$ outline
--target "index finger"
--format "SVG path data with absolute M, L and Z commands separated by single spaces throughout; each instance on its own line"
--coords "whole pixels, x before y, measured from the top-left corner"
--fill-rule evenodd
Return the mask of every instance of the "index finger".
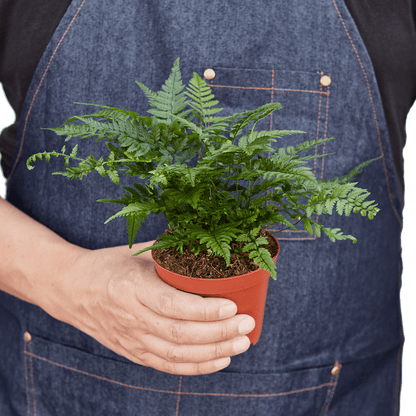
M 140 292 L 136 294 L 142 303 L 150 309 L 159 314 L 174 319 L 188 320 L 195 321 L 214 321 L 226 319 L 234 316 L 237 312 L 237 305 L 232 301 L 227 299 L 217 298 L 205 298 L 199 295 L 187 293 L 176 289 L 166 283 L 157 275 L 156 271 L 153 273 L 146 274 L 146 283 Z

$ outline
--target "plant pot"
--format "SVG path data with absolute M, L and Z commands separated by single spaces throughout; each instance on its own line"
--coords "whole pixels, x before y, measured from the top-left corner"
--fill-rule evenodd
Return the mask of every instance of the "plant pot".
M 269 278 L 269 273 L 261 269 L 256 270 L 242 275 L 218 279 L 213 279 L 195 278 L 178 274 L 167 270 L 155 261 L 156 270 L 160 278 L 166 283 L 178 289 L 186 292 L 206 296 L 230 299 L 237 304 L 237 313 L 250 315 L 254 318 L 256 325 L 252 332 L 248 334 L 251 344 L 255 345 L 259 339 L 261 332 Z M 276 239 L 278 250 L 273 259 L 275 265 L 280 249 L 279 245 Z

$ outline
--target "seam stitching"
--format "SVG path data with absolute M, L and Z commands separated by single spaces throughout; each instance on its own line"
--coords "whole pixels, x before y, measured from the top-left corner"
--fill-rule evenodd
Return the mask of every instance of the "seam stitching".
M 24 340 L 24 355 L 25 375 L 26 392 L 27 408 L 27 416 L 30 416 L 30 403 L 29 384 L 28 375 L 27 362 L 28 358 L 26 354 L 26 343 Z
M 20 159 L 24 144 L 25 136 L 29 117 L 35 100 L 46 75 L 58 49 L 74 21 L 78 15 L 86 0 L 83 0 L 82 4 L 81 4 L 61 38 L 58 43 L 53 52 L 46 68 L 39 83 L 30 103 L 29 109 L 26 115 L 22 136 L 19 151 L 16 160 L 8 177 L 6 181 L 9 181 L 13 174 L 15 170 Z
M 332 0 L 335 7 L 345 31 L 355 52 L 366 81 L 368 93 L 370 98 L 378 137 L 379 144 L 381 152 L 385 175 L 387 187 L 388 194 L 392 207 L 402 229 L 403 226 L 402 221 L 398 212 L 395 206 L 391 189 L 390 182 L 388 175 L 388 171 L 386 163 L 385 156 L 382 145 L 381 138 L 377 116 L 375 109 L 372 95 L 367 75 L 361 60 L 359 54 L 351 37 L 343 19 L 335 1 L 336 0 Z
M 330 406 L 332 402 L 336 387 L 340 376 L 340 372 L 342 368 L 342 365 L 337 362 L 335 363 L 338 364 L 340 369 L 338 375 L 336 376 L 332 376 L 331 378 L 332 388 L 328 388 L 327 395 L 324 405 L 319 416 L 325 416 L 328 411 Z
M 322 100 L 322 85 L 321 83 L 320 88 L 319 102 L 318 111 L 317 129 L 316 136 L 316 140 L 318 140 L 320 127 L 321 106 Z M 318 152 L 318 146 L 316 146 L 315 149 L 314 168 L 314 172 L 313 170 L 314 175 L 316 174 L 316 170 L 317 158 L 316 159 Z M 321 78 L 323 74 L 323 72 L 322 71 L 321 74 Z
M 328 88 L 328 92 L 326 106 L 325 124 L 324 131 L 324 138 L 328 137 L 327 136 L 328 119 L 329 107 L 329 86 Z M 321 179 L 322 180 L 323 179 L 324 169 L 324 165 L 325 157 L 323 157 L 322 160 Z M 326 143 L 324 143 L 323 146 L 323 154 L 325 154 L 326 148 Z
M 179 381 L 178 397 L 176 407 L 176 414 L 174 415 L 178 416 L 179 414 L 179 405 L 181 392 L 182 376 L 181 374 Z
M 36 416 L 36 408 L 35 389 L 34 379 L 33 370 L 33 358 L 31 354 L 30 358 L 30 371 L 31 375 L 32 391 L 33 404 L 34 416 Z M 29 348 L 31 353 L 32 353 L 32 342 L 29 342 Z
M 211 84 L 212 87 L 221 88 L 241 89 L 254 90 L 262 90 L 281 91 L 302 92 L 318 94 L 323 94 L 327 95 L 329 93 L 325 92 L 311 90 L 291 89 L 287 89 L 271 87 L 249 87 L 237 86 L 223 85 Z
M 29 356 L 59 367 L 85 375 L 93 377 L 101 380 L 110 382 L 119 385 L 139 390 L 143 390 L 155 392 L 173 394 L 178 395 L 178 391 L 162 390 L 144 387 L 135 386 L 131 385 L 107 378 L 93 374 L 55 362 L 27 351 L 25 349 L 24 353 Z M 333 386 L 333 382 L 329 382 L 316 386 L 286 392 L 267 394 L 237 394 L 215 393 L 184 392 L 180 392 L 181 395 L 192 395 L 197 396 L 201 395 L 210 396 L 243 397 L 257 397 L 262 398 L 283 396 L 308 391 L 315 390 L 329 386 Z

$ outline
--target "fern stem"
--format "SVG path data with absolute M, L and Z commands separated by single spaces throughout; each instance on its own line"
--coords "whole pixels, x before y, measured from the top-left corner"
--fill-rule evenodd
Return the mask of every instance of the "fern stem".
M 248 196 L 246 206 L 248 207 L 250 203 L 252 198 L 251 191 L 251 179 L 249 179 L 248 182 Z M 251 173 L 252 169 L 252 160 L 250 160 L 249 165 L 249 170 Z

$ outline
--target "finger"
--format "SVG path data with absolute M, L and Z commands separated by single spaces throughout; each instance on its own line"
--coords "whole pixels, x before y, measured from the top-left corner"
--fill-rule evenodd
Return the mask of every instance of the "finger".
M 198 344 L 207 344 L 232 339 L 250 332 L 255 328 L 255 320 L 249 315 L 240 314 L 225 320 L 210 322 L 203 322 L 171 319 L 155 313 L 149 309 L 142 309 L 142 318 L 146 325 L 147 332 L 167 341 L 177 344 L 187 344 L 191 345 Z
M 214 298 L 204 298 L 201 296 L 180 291 L 170 286 L 160 279 L 156 273 L 152 274 L 146 273 L 143 277 L 145 281 L 143 285 L 136 294 L 141 303 L 161 315 L 175 319 L 184 319 L 192 321 L 215 321 L 225 319 L 234 316 L 237 312 L 237 307 L 235 303 L 228 299 Z
M 250 346 L 250 341 L 247 336 L 243 336 L 230 340 L 214 343 L 202 345 L 180 345 L 169 342 L 150 334 L 143 336 L 141 340 L 145 349 L 152 352 L 156 356 L 173 363 L 200 363 L 208 361 L 212 361 L 237 355 L 247 351 Z
M 138 356 L 131 354 L 128 350 L 124 350 L 124 356 L 131 361 L 141 365 L 147 366 L 166 373 L 178 375 L 197 375 L 210 374 L 221 370 L 229 365 L 231 361 L 230 357 L 223 358 L 216 360 L 197 363 L 176 363 L 166 360 L 148 352 L 139 353 Z
M 151 355 L 147 361 L 148 365 L 160 371 L 172 374 L 181 375 L 199 375 L 210 374 L 222 370 L 230 364 L 231 360 L 230 358 L 223 358 L 218 360 L 200 363 L 173 363 L 162 359 L 156 356 Z

